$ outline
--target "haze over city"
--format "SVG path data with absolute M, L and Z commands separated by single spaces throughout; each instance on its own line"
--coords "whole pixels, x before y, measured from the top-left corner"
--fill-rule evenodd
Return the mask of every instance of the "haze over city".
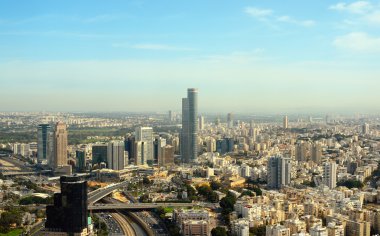
M 0 96 L 0 111 L 89 111 L 108 112 L 112 111 L 151 112 L 182 109 L 178 99 L 189 86 L 199 88 L 199 111 L 214 113 L 232 111 L 239 113 L 296 113 L 319 112 L 378 113 L 380 66 L 379 1 L 285 1 L 267 1 L 206 1 L 177 2 L 173 1 L 111 1 L 68 1 L 62 2 L 40 1 L 3 1 L 0 8 L 0 82 L 2 89 Z

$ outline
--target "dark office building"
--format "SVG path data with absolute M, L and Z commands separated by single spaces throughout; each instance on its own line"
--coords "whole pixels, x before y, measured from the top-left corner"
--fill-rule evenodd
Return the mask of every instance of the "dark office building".
M 153 142 L 153 158 L 154 164 L 158 164 L 158 155 L 160 154 L 158 154 L 160 150 L 159 146 L 159 142 L 158 138 L 155 138 Z
M 224 138 L 222 139 L 218 139 L 216 142 L 216 150 L 220 155 L 224 155 L 225 154 L 233 151 L 234 141 L 234 139 L 232 138 Z
M 124 141 L 125 147 L 125 151 L 129 152 L 128 153 L 128 164 L 130 164 L 134 162 L 135 150 L 135 137 L 133 136 L 127 136 Z
M 60 180 L 61 188 L 61 193 L 54 193 L 54 204 L 52 207 L 51 205 L 46 207 L 46 213 L 47 219 L 45 224 L 45 228 L 49 231 L 61 232 L 74 233 L 78 233 L 83 231 L 88 225 L 87 195 L 87 181 L 80 180 L 80 177 L 74 176 L 61 176 Z
M 38 162 L 40 163 L 47 160 L 49 155 L 48 145 L 49 139 L 48 141 L 49 136 L 49 132 L 51 132 L 51 126 L 48 124 L 40 124 L 39 126 L 38 124 L 37 141 L 37 154 Z
M 107 163 L 107 155 L 108 145 L 106 144 L 96 144 L 92 146 L 92 165 L 99 164 L 102 162 Z
M 85 151 L 81 150 L 77 150 L 76 152 L 77 166 L 77 170 L 80 172 L 84 172 L 86 168 L 86 155 Z

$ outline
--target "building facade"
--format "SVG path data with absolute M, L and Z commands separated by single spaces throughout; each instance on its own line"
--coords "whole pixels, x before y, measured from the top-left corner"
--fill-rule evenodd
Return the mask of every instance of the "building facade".
M 198 90 L 194 88 L 189 88 L 187 92 L 187 98 L 182 98 L 182 120 L 181 143 L 181 150 L 182 162 L 187 163 L 193 162 L 196 158 L 198 154 L 198 147 L 197 143 L 198 137 Z

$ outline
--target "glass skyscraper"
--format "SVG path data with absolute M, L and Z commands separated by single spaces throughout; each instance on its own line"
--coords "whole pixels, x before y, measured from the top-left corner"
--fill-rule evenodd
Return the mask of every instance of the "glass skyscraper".
M 47 231 L 55 232 L 55 235 L 63 235 L 58 232 L 65 232 L 70 233 L 67 235 L 84 235 L 82 231 L 88 227 L 88 213 L 87 190 L 87 182 L 80 179 L 80 177 L 74 176 L 61 176 L 60 180 L 61 192 L 54 194 L 54 205 L 48 205 L 46 208 L 46 218 L 45 227 Z
M 49 159 L 50 159 L 49 155 L 48 140 L 49 136 L 49 132 L 51 132 L 51 126 L 48 124 L 40 124 L 39 126 L 38 124 L 37 139 L 37 158 L 39 163 L 45 162 Z
M 188 92 L 187 97 L 182 99 L 182 121 L 181 144 L 181 150 L 182 162 L 189 163 L 195 160 L 197 156 L 198 152 L 197 148 L 198 130 L 198 90 L 194 88 L 189 88 L 187 92 Z

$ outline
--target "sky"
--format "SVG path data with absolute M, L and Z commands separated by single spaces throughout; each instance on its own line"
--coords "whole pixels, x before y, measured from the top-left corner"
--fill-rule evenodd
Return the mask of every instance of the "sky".
M 0 111 L 153 111 L 180 110 L 182 97 L 186 97 L 186 89 L 192 87 L 199 88 L 199 112 L 273 113 L 348 112 L 376 113 L 380 111 L 380 0 L 369 1 L 297 0 L 250 0 L 230 1 L 222 0 L 162 1 L 124 0 L 62 0 L 58 1 L 42 0 L 26 0 L 22 1 L 2 0 L 0 6 Z

